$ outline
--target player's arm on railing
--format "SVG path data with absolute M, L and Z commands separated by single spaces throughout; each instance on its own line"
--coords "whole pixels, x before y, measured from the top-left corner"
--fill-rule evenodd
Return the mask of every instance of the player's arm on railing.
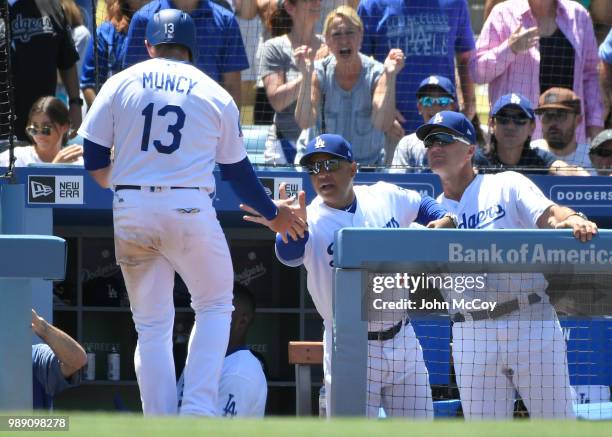
M 50 324 L 44 318 L 40 317 L 32 308 L 32 329 L 53 351 L 60 363 L 61 372 L 66 379 L 76 372 L 86 364 L 87 358 L 85 351 L 82 346 L 66 333 Z
M 554 204 L 550 206 L 537 220 L 537 226 L 540 228 L 565 229 L 572 229 L 574 237 L 583 242 L 589 241 L 597 234 L 598 230 L 597 225 L 589 220 L 586 216 L 567 207 Z

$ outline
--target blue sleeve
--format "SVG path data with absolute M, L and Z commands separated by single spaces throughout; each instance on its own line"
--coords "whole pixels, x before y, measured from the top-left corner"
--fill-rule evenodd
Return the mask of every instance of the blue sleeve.
M 105 147 L 87 139 L 84 139 L 83 150 L 84 168 L 90 171 L 102 169 L 110 165 L 111 161 L 110 159 L 111 151 L 110 147 Z
M 122 64 L 124 69 L 139 62 L 149 59 L 148 53 L 144 45 L 146 27 L 149 20 L 141 10 L 132 17 L 125 43 L 126 47 L 125 56 Z
M 415 220 L 418 224 L 426 225 L 431 221 L 439 219 L 443 217 L 447 214 L 447 210 L 445 209 L 432 198 L 428 196 L 424 195 L 422 197 L 417 216 Z
M 475 49 L 474 35 L 472 29 L 468 5 L 466 0 L 462 0 L 458 5 L 459 10 L 457 12 L 457 36 L 455 42 L 455 53 L 461 53 Z
M 268 220 L 272 220 L 276 217 L 278 210 L 274 203 L 266 193 L 264 188 L 255 173 L 247 156 L 243 160 L 232 164 L 219 164 L 222 180 L 228 181 L 230 185 L 242 202 L 252 207 Z
M 225 40 L 222 48 L 219 52 L 218 67 L 220 73 L 225 73 L 230 72 L 241 71 L 249 68 L 249 64 L 239 26 L 237 21 L 234 16 L 229 16 L 225 21 L 226 26 L 224 30 Z
M 535 150 L 537 155 L 542 159 L 544 163 L 544 167 L 547 168 L 551 167 L 555 161 L 559 160 L 558 159 L 555 155 L 548 151 L 544 149 L 536 148 Z
M 105 32 L 105 27 L 109 24 L 112 28 L 112 24 L 108 22 L 104 22 L 96 31 L 97 37 L 97 44 L 96 48 L 98 59 L 98 73 L 100 85 L 104 83 L 108 75 L 108 43 Z M 90 88 L 95 88 L 96 84 L 95 58 L 94 47 L 93 48 L 94 39 L 91 37 L 83 60 L 80 83 L 81 82 L 81 89 Z
M 280 234 L 276 234 L 276 243 L 275 241 L 276 251 L 277 255 L 281 261 L 286 261 L 288 262 L 302 258 L 304 256 L 306 244 L 309 238 L 309 233 L 306 231 L 303 238 L 299 238 L 296 240 L 289 238 L 288 243 L 284 243 L 282 239 Z
M 599 55 L 600 59 L 609 64 L 612 64 L 612 28 L 608 34 L 606 38 L 599 48 Z
M 47 395 L 54 396 L 69 387 L 71 385 L 62 374 L 59 361 L 50 347 L 45 344 L 32 345 L 32 361 L 33 375 L 44 388 Z

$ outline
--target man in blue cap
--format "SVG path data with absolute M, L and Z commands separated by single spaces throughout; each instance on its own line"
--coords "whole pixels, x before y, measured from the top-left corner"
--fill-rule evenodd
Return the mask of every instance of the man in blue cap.
M 308 143 L 300 163 L 310 175 L 310 179 L 317 196 L 307 207 L 302 208 L 302 219 L 307 220 L 308 229 L 303 238 L 286 245 L 278 234 L 276 241 L 276 255 L 283 264 L 294 267 L 304 265 L 308 271 L 307 284 L 314 303 L 324 322 L 324 374 L 326 389 L 327 412 L 330 412 L 331 376 L 332 325 L 333 320 L 332 299 L 334 232 L 345 227 L 364 227 L 391 228 L 408 227 L 414 222 L 425 224 L 429 227 L 454 227 L 454 220 L 429 197 L 382 181 L 370 186 L 354 186 L 353 182 L 357 169 L 350 144 L 340 135 L 322 134 Z M 433 417 L 433 408 L 427 370 L 424 364 L 421 347 L 404 312 L 400 321 L 369 322 L 369 338 L 368 416 L 377 417 L 381 405 L 388 416 Z M 242 209 L 254 215 L 244 217 L 248 221 L 268 225 L 268 221 L 246 205 L 241 205 Z M 304 194 L 300 192 L 299 201 L 304 205 Z M 378 369 L 390 369 L 386 373 Z
M 449 305 L 453 328 L 453 358 L 464 415 L 467 419 L 484 418 L 512 418 L 516 390 L 518 391 L 532 418 L 575 418 L 566 357 L 566 346 L 556 313 L 546 293 L 547 281 L 540 273 L 504 274 L 488 273 L 485 286 L 479 290 L 465 290 L 459 295 L 451 289 L 441 291 L 449 303 L 457 299 L 495 303 L 495 309 L 466 310 Z M 582 214 L 556 204 L 545 197 L 537 186 L 523 175 L 509 171 L 493 174 L 475 174 L 472 159 L 476 150 L 474 128 L 462 113 L 442 111 L 416 130 L 416 134 L 424 143 L 432 171 L 440 176 L 443 192 L 436 200 L 457 217 L 459 229 L 508 229 L 541 228 L 572 229 L 574 237 L 583 242 L 590 241 L 597 232 L 597 226 Z M 518 107 L 514 112 L 522 110 L 521 102 L 516 98 L 510 103 Z M 512 117 L 521 117 L 513 112 Z
M 426 124 L 438 112 L 444 110 L 458 111 L 458 106 L 455 87 L 451 80 L 446 77 L 437 75 L 433 75 L 426 78 L 420 83 L 416 93 L 418 113 Z M 430 172 L 427 162 L 426 151 L 421 140 L 420 141 L 414 132 L 401 139 L 397 146 L 393 157 L 392 166 L 394 167 L 391 171 L 395 173 L 412 172 Z
M 531 147 L 531 136 L 536 126 L 535 112 L 530 101 L 525 97 L 516 93 L 510 93 L 499 98 L 492 108 L 490 125 L 491 133 L 490 143 L 488 149 L 483 155 L 487 160 L 483 160 L 481 154 L 477 154 L 477 165 L 487 172 L 496 172 L 513 169 L 522 173 L 539 174 L 569 175 L 573 176 L 580 175 L 586 176 L 590 174 L 580 167 L 570 165 L 546 150 Z

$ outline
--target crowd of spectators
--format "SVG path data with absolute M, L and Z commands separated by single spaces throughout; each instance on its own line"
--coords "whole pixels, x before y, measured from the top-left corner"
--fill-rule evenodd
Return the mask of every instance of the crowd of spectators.
M 469 0 L 402 1 L 398 0 L 112 0 L 101 1 L 95 18 L 75 0 L 9 0 L 12 42 L 10 48 L 15 96 L 14 134 L 37 152 L 40 146 L 30 114 L 34 101 L 45 96 L 64 97 L 70 123 L 67 138 L 79 126 L 83 114 L 96 97 L 97 90 L 111 75 L 147 58 L 143 33 L 149 19 L 159 9 L 175 7 L 190 13 L 197 24 L 198 46 L 193 63 L 218 82 L 232 95 L 244 114 L 250 110 L 249 123 L 269 125 L 267 135 L 256 147 L 267 165 L 291 165 L 298 163 L 305 144 L 318 133 L 339 133 L 351 142 L 360 166 L 391 166 L 391 172 L 429 172 L 424 146 L 413 132 L 442 110 L 462 111 L 474 124 L 479 147 L 473 162 L 483 173 L 512 168 L 521 172 L 582 175 L 611 175 L 607 152 L 610 141 L 604 130 L 612 124 L 612 5 L 609 1 L 543 0 L 485 0 L 482 30 L 475 36 Z M 63 125 L 52 120 L 51 126 L 62 136 Z M 477 115 L 490 118 L 481 124 Z

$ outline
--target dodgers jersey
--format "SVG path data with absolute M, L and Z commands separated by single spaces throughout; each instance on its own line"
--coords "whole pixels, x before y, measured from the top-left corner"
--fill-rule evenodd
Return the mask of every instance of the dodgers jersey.
M 239 112 L 229 93 L 208 76 L 189 63 L 162 58 L 155 58 L 137 64 L 111 77 L 102 87 L 79 130 L 80 136 L 105 147 L 116 146 L 110 184 L 200 187 L 212 192 L 214 188 L 213 170 L 216 162 L 226 164 L 238 162 L 246 157 L 239 120 Z
M 446 198 L 442 193 L 437 199 L 449 212 L 456 215 L 459 229 L 530 229 L 537 228 L 537 220 L 554 202 L 548 199 L 535 184 L 522 174 L 510 171 L 495 174 L 477 175 L 464 192 L 459 202 Z M 481 290 L 467 290 L 462 293 L 453 293 L 451 297 L 469 299 L 478 298 L 501 303 L 519 296 L 521 307 L 527 307 L 527 293 L 537 291 L 543 301 L 549 301 L 544 292 L 548 283 L 540 273 L 524 273 L 506 274 L 487 274 L 485 287 Z M 442 290 L 447 300 L 452 291 Z M 451 313 L 458 312 L 451 309 Z
M 261 363 L 248 349 L 238 349 L 225 357 L 221 374 L 218 401 L 218 415 L 232 417 L 264 417 L 267 395 L 267 383 Z M 184 379 L 182 374 L 177 384 L 177 390 L 179 405 L 182 401 Z
M 277 256 L 280 261 L 289 266 L 297 266 L 304 264 L 308 272 L 307 279 L 307 286 L 316 308 L 323 319 L 329 322 L 333 320 L 332 299 L 334 237 L 335 231 L 342 228 L 353 227 L 396 228 L 409 226 L 417 217 L 421 201 L 421 197 L 419 193 L 401 188 L 395 185 L 383 182 L 368 186 L 355 186 L 354 190 L 357 201 L 356 211 L 352 213 L 327 206 L 318 195 L 307 208 L 307 220 L 309 228 L 309 236 L 305 247 L 304 256 L 289 263 Z

